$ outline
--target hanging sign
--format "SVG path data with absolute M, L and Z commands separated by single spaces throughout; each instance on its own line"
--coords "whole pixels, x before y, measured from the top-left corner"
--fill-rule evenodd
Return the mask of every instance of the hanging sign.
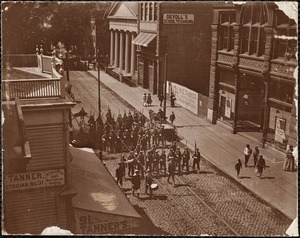
M 194 14 L 163 14 L 163 23 L 166 24 L 193 24 L 194 22 Z
M 20 190 L 37 188 L 55 186 L 60 186 L 65 184 L 65 176 L 64 169 L 58 169 L 54 170 L 50 170 L 33 172 L 22 173 L 10 174 L 5 176 L 4 187 L 5 191 L 15 191 Z
M 285 134 L 286 120 L 284 118 L 276 117 L 275 130 L 275 141 L 277 141 L 281 143 L 283 143 L 286 138 L 285 139 Z
M 232 100 L 228 98 L 226 98 L 225 111 L 225 118 L 226 116 L 229 120 L 231 116 L 231 109 L 232 105 L 231 107 L 232 103 L 231 102 Z

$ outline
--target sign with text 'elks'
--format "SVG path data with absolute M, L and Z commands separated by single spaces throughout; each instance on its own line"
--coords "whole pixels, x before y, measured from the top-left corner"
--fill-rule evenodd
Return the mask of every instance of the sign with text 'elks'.
M 166 24 L 193 24 L 194 22 L 194 14 L 163 14 L 163 23 Z
M 34 172 L 20 173 L 7 175 L 5 176 L 4 187 L 5 191 L 15 191 L 20 190 L 37 188 L 55 186 L 60 186 L 65 184 L 65 174 L 64 169 L 58 169 L 54 170 L 49 170 Z

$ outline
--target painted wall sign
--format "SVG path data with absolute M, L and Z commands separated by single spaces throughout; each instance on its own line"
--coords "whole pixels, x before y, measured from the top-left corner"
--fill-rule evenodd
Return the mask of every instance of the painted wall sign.
M 169 85 L 169 95 L 171 91 L 175 94 L 176 99 L 175 103 L 176 103 L 185 108 L 196 114 L 198 114 L 198 93 L 195 92 L 185 87 L 175 83 L 171 82 L 171 85 Z
M 193 24 L 194 22 L 194 14 L 163 14 L 163 23 L 166 24 Z
M 31 172 L 14 174 L 6 175 L 4 183 L 4 189 L 7 191 L 15 191 L 20 190 L 37 188 L 44 187 L 56 186 L 60 186 L 65 184 L 65 174 L 64 169 L 58 169 L 54 170 L 47 170 L 45 171 Z
M 140 225 L 140 219 L 132 217 L 128 217 L 115 215 L 107 214 L 79 209 L 74 209 L 76 225 L 76 232 L 79 234 L 109 234 L 118 231 L 125 230 L 141 226 Z

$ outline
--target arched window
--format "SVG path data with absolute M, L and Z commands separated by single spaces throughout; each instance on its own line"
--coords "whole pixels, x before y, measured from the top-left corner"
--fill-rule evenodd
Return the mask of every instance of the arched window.
M 241 44 L 241 53 L 244 54 L 253 55 L 258 57 L 264 55 L 265 41 L 266 43 L 264 28 L 267 22 L 267 9 L 263 3 L 249 2 L 244 5 L 241 18 L 242 20 Z
M 228 12 L 221 12 L 219 17 L 220 29 L 219 50 L 221 50 L 232 51 L 234 48 L 234 37 L 233 25 L 235 24 L 236 20 L 236 13 L 231 11 L 226 11 Z
M 291 19 L 288 18 L 285 13 L 278 9 L 275 12 L 274 24 L 275 26 L 274 39 L 273 54 L 273 58 L 283 58 L 289 60 L 293 59 L 295 60 L 296 59 L 297 43 L 298 38 L 297 33 L 297 26 L 295 21 Z

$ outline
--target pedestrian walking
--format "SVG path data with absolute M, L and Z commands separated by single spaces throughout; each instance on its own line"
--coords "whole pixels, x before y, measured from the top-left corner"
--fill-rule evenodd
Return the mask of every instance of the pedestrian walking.
M 174 179 L 176 166 L 175 163 L 174 159 L 170 159 L 168 162 L 168 175 L 167 182 L 170 183 L 170 179 L 171 177 L 175 187 L 175 179 Z
M 137 193 L 138 199 L 140 195 L 140 188 L 141 182 L 141 178 L 138 170 L 135 170 L 131 180 L 132 182 L 132 195 L 135 196 L 135 192 Z
M 175 119 L 175 115 L 173 111 L 172 112 L 169 117 L 170 122 L 171 120 L 172 126 L 173 124 Z
M 255 146 L 255 149 L 253 153 L 254 165 L 254 167 L 256 167 L 257 159 L 258 161 L 260 150 L 259 152 L 258 146 Z
M 142 99 L 143 106 L 147 106 L 147 95 L 148 94 L 144 93 Z
M 145 193 L 148 194 L 148 190 L 149 190 L 150 196 L 151 199 L 152 197 L 153 192 L 151 186 L 153 182 L 153 180 L 150 173 L 150 170 L 146 170 L 145 179 Z
M 151 93 L 148 93 L 147 100 L 147 106 L 151 106 L 152 102 Z
M 200 173 L 200 165 L 201 155 L 199 151 L 199 149 L 198 147 L 194 153 L 193 158 L 193 170 L 196 171 L 195 168 L 196 166 L 199 171 Z
M 116 174 L 116 181 L 118 185 L 119 183 L 121 188 L 123 184 L 123 177 L 124 173 L 123 169 L 122 164 L 120 161 L 118 164 L 118 167 L 115 172 Z
M 144 156 L 143 151 L 140 151 L 138 156 L 137 158 L 139 171 L 140 171 L 141 178 L 144 178 L 144 168 L 145 160 Z
M 261 178 L 263 171 L 266 167 L 266 165 L 265 161 L 263 157 L 263 155 L 260 155 L 258 160 L 257 162 L 256 171 L 257 175 Z
M 125 157 L 125 156 L 123 153 L 121 156 L 120 162 L 119 162 L 122 169 L 123 178 L 125 179 L 125 175 L 127 164 Z
M 162 105 L 164 98 L 162 93 L 161 92 L 158 96 L 160 103 L 160 107 L 162 107 Z
M 249 144 L 248 143 L 244 149 L 245 161 L 245 166 L 246 168 L 250 157 L 252 153 L 252 149 L 251 149 Z
M 183 170 L 185 166 L 187 172 L 189 172 L 189 165 L 190 155 L 189 151 L 187 147 L 186 146 L 182 155 L 183 159 L 182 170 Z
M 241 178 L 239 176 L 241 168 L 242 168 L 242 163 L 240 159 L 238 159 L 235 165 L 235 168 L 237 172 L 237 178 Z
M 283 169 L 284 171 L 288 171 L 292 172 L 294 169 L 295 164 L 295 160 L 293 154 L 293 146 L 291 145 L 290 144 L 286 152 L 286 158 L 284 162 Z

